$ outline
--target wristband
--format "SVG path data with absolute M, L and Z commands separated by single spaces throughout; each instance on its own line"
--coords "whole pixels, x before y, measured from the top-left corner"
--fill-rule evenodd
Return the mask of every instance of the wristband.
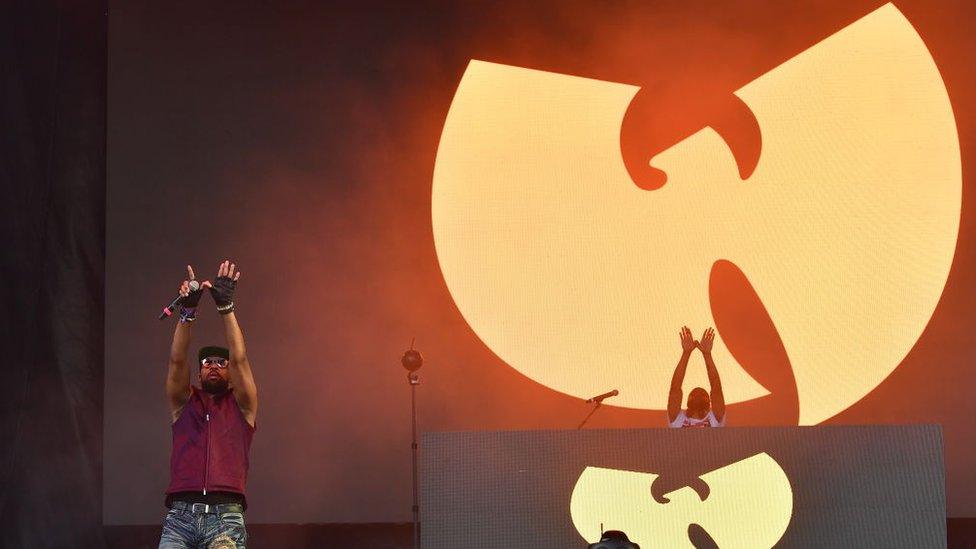
M 219 313 L 225 315 L 234 311 L 233 295 L 236 286 L 236 282 L 228 276 L 219 276 L 210 288 L 211 294 Z
M 194 307 L 189 308 L 185 307 L 180 307 L 179 322 L 182 323 L 189 323 L 194 321 L 195 319 L 196 308 Z

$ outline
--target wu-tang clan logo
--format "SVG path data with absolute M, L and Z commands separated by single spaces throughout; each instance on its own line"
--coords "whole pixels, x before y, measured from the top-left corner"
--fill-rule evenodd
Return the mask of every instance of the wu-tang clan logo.
M 753 174 L 743 181 L 728 147 L 718 133 L 707 127 L 654 157 L 650 164 L 669 175 L 662 189 L 643 191 L 632 182 L 621 157 L 620 136 L 623 117 L 639 87 L 472 60 L 457 89 L 438 147 L 432 194 L 432 223 L 437 254 L 448 288 L 469 325 L 498 356 L 520 372 L 552 389 L 583 398 L 618 386 L 617 406 L 664 410 L 679 326 L 715 326 L 708 297 L 709 274 L 718 259 L 735 263 L 750 281 L 776 328 L 792 366 L 798 395 L 800 424 L 816 424 L 844 410 L 878 386 L 902 361 L 925 327 L 943 291 L 956 246 L 961 204 L 961 166 L 957 132 L 945 85 L 922 39 L 902 14 L 889 3 L 734 92 L 750 108 L 760 127 L 763 150 Z M 718 336 L 713 349 L 728 404 L 762 397 L 769 392 L 741 367 Z M 707 386 L 703 368 L 693 368 L 686 383 Z
M 644 546 L 665 547 L 693 547 L 689 537 L 689 526 L 696 525 L 703 529 L 716 545 L 723 548 L 748 548 L 771 547 L 779 541 L 790 523 L 793 507 L 793 495 L 789 480 L 780 466 L 767 453 L 761 453 L 701 475 L 710 490 L 704 501 L 694 489 L 685 487 L 665 495 L 669 501 L 659 504 L 651 495 L 651 486 L 658 475 L 588 466 L 580 476 L 572 493 L 571 514 L 574 525 L 583 538 L 592 542 L 600 538 L 600 525 L 625 531 L 629 537 Z

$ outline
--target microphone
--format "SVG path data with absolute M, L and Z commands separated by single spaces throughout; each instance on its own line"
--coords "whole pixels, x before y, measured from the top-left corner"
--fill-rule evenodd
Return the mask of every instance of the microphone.
M 585 401 L 587 403 L 600 403 L 607 398 L 619 395 L 619 390 L 613 389 L 615 390 L 596 396 Z
M 174 309 L 180 304 L 183 299 L 183 295 L 178 295 L 168 306 L 164 307 L 158 319 L 162 320 L 172 315 Z M 191 280 L 188 284 L 191 292 L 199 290 L 200 286 L 199 282 L 195 280 Z

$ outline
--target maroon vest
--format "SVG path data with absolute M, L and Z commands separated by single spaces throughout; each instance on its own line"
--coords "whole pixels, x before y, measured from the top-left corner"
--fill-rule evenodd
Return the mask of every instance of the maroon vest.
M 211 399 L 208 394 L 191 385 L 191 394 L 178 419 L 172 424 L 173 440 L 171 459 L 171 480 L 166 494 L 187 491 L 199 491 L 203 493 L 222 491 L 244 494 L 248 467 L 248 454 L 255 428 L 247 422 L 230 390 Z

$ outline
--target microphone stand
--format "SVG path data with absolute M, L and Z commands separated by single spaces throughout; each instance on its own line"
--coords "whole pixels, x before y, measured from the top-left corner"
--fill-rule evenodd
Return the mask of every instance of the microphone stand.
M 416 371 L 408 373 L 407 377 L 411 390 L 412 426 L 412 467 L 413 501 L 412 511 L 413 517 L 413 545 L 414 549 L 420 549 L 419 510 L 418 485 L 418 454 L 417 431 L 416 389 L 420 382 L 419 375 Z
M 615 389 L 611 391 L 586 400 L 585 403 L 595 403 L 594 407 L 578 426 L 576 430 L 581 430 L 586 423 L 596 412 L 601 406 L 604 400 L 611 397 L 619 395 L 619 390 Z
M 595 413 L 602 405 L 602 399 L 597 401 L 592 409 L 585 417 L 582 421 L 577 428 L 577 430 L 581 430 L 586 423 Z
M 412 340 L 410 349 L 405 352 L 401 358 L 401 364 L 408 370 L 407 381 L 411 388 L 411 419 L 412 441 L 412 469 L 413 503 L 412 509 L 413 521 L 413 549 L 419 549 L 421 544 L 419 510 L 418 467 L 417 415 L 416 398 L 416 389 L 420 382 L 418 370 L 423 366 L 423 357 L 420 352 L 414 349 L 414 341 Z

